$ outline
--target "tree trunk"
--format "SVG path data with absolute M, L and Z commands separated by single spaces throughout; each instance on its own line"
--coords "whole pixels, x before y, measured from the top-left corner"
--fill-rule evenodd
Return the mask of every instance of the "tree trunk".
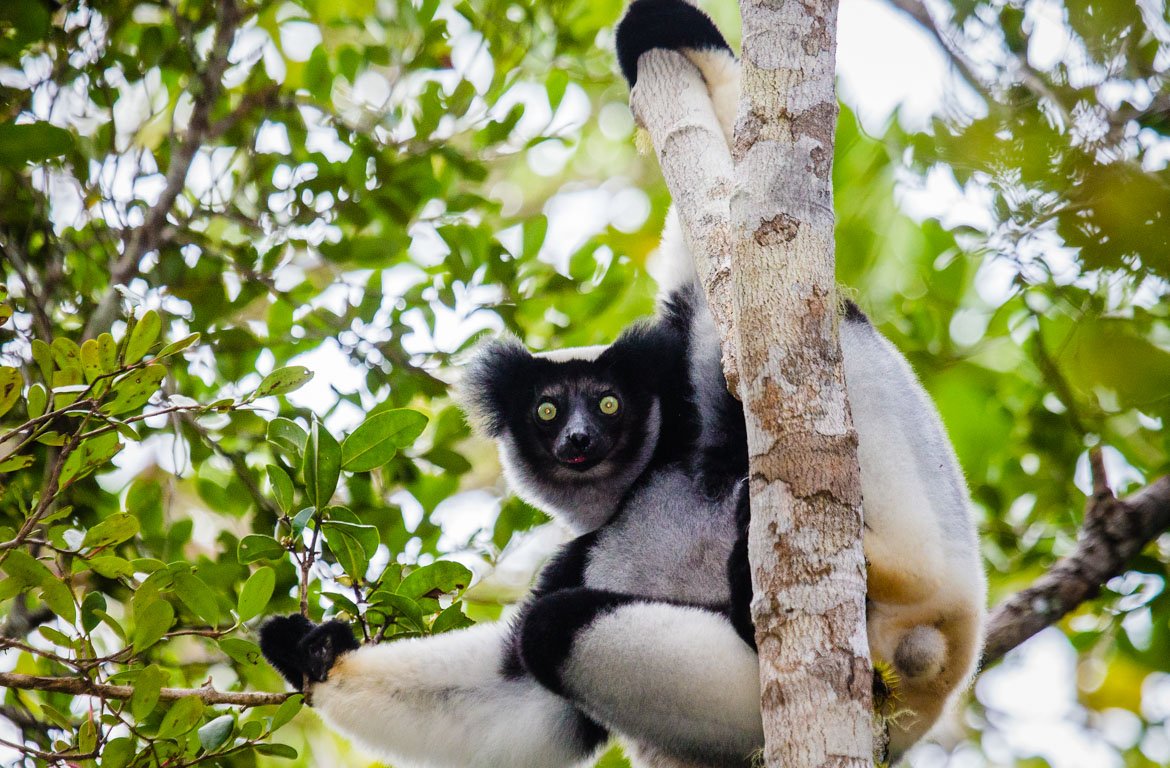
M 738 345 L 739 391 L 747 417 L 752 512 L 749 551 L 755 595 L 752 610 L 760 656 L 766 764 L 773 767 L 867 766 L 872 763 L 872 671 L 865 625 L 866 587 L 857 442 L 846 398 L 837 328 L 840 315 L 834 275 L 834 221 L 831 171 L 837 106 L 834 87 L 836 0 L 743 1 L 742 89 L 733 146 L 735 186 L 731 202 L 733 244 L 732 295 Z

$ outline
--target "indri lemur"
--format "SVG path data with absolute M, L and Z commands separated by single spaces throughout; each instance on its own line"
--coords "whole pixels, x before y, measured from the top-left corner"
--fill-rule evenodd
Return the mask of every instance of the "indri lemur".
M 739 767 L 762 742 L 757 665 L 746 612 L 750 594 L 741 544 L 746 515 L 746 453 L 741 410 L 725 390 L 714 327 L 676 222 L 669 222 L 662 246 L 666 270 L 662 307 L 654 321 L 630 329 L 608 348 L 534 356 L 514 341 L 486 345 L 469 368 L 462 387 L 469 414 L 479 429 L 497 440 L 508 481 L 520 496 L 560 518 L 580 536 L 555 555 L 516 621 L 481 625 L 443 635 L 359 648 L 349 628 L 334 621 L 317 628 L 299 616 L 274 619 L 262 629 L 261 645 L 271 662 L 297 687 L 307 674 L 315 708 L 329 723 L 400 765 L 552 768 L 586 763 L 611 731 L 625 739 L 649 766 L 676 759 Z M 846 382 L 859 439 L 869 572 L 869 636 L 873 658 L 890 662 L 899 674 L 902 715 L 893 722 L 891 750 L 897 755 L 923 735 L 971 672 L 980 642 L 984 584 L 964 483 L 934 408 L 902 357 L 852 306 L 841 321 Z M 637 0 L 618 30 L 619 59 L 632 84 L 639 54 L 656 47 L 680 50 L 700 69 L 720 118 L 729 126 L 738 90 L 738 64 L 708 17 L 678 0 Z

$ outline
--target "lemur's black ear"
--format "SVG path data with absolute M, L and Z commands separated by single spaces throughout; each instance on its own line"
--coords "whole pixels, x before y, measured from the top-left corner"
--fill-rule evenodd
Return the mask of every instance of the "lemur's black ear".
M 331 621 L 317 626 L 300 614 L 272 618 L 260 628 L 260 644 L 262 652 L 272 666 L 297 690 L 302 690 L 306 675 L 311 682 L 323 682 L 339 656 L 360 647 L 349 626 L 341 622 Z
M 509 414 L 518 395 L 530 381 L 535 359 L 519 340 L 513 337 L 504 337 L 483 343 L 465 368 L 457 388 L 457 395 L 472 426 L 478 431 L 491 437 L 498 437 L 504 432 Z
M 635 323 L 627 327 L 619 336 L 598 358 L 598 362 L 621 370 L 648 389 L 657 389 L 664 384 L 684 384 L 687 362 L 687 336 L 674 320 L 665 316 L 653 320 Z
M 635 0 L 616 29 L 616 46 L 619 63 L 623 74 L 631 88 L 636 84 L 638 60 L 643 53 L 656 48 L 671 50 L 693 49 L 698 50 L 722 49 L 730 53 L 731 49 L 711 19 L 704 12 L 682 0 Z

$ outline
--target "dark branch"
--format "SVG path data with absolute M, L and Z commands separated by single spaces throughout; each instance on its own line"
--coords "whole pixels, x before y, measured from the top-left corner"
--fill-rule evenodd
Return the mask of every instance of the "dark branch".
M 9 614 L 0 625 L 0 640 L 9 639 L 23 639 L 36 628 L 52 619 L 54 615 L 50 609 L 43 607 L 33 610 L 29 609 L 24 595 L 18 595 L 14 602 Z
M 1097 595 L 1102 585 L 1125 571 L 1127 561 L 1170 526 L 1170 476 L 1162 478 L 1124 500 L 1113 497 L 1104 483 L 1104 475 L 1095 474 L 1095 486 L 1103 486 L 1105 491 L 1096 493 L 1089 500 L 1081 536 L 1074 551 L 1059 561 L 1030 587 L 1012 596 L 993 611 L 989 621 L 983 662 L 985 666 L 1000 659 L 1009 651 Z
M 85 326 L 84 337 L 91 338 L 108 329 L 115 318 L 118 305 L 118 286 L 126 285 L 138 274 L 139 264 L 145 255 L 160 246 L 168 215 L 183 189 L 192 160 L 207 138 L 211 127 L 210 116 L 222 87 L 222 78 L 229 65 L 228 55 L 237 30 L 243 17 L 234 0 L 219 0 L 218 24 L 213 45 L 205 67 L 198 77 L 199 88 L 185 135 L 172 154 L 166 175 L 164 188 L 156 203 L 147 212 L 141 225 L 134 229 L 121 256 L 111 268 L 109 287 Z
M 82 677 L 64 677 L 38 676 L 16 673 L 0 672 L 0 686 L 24 690 L 34 690 L 75 695 L 90 695 L 105 699 L 129 699 L 134 693 L 133 686 L 96 683 Z M 164 701 L 172 701 L 195 695 L 207 705 L 218 704 L 249 707 L 280 704 L 294 694 L 288 693 L 219 691 L 209 686 L 198 688 L 160 688 L 159 698 Z

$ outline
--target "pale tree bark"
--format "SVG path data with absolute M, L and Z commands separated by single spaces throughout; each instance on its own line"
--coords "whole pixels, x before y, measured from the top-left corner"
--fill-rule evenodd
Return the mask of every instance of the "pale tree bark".
M 872 671 L 865 624 L 866 583 L 857 442 L 847 402 L 838 332 L 839 304 L 835 289 L 832 163 L 837 106 L 834 84 L 837 0 L 742 0 L 743 34 L 741 94 L 733 145 L 735 187 L 731 202 L 733 237 L 732 284 L 740 370 L 740 393 L 747 419 L 752 510 L 749 549 L 755 595 L 752 612 L 760 654 L 766 764 L 785 768 L 872 765 Z
M 865 626 L 865 569 L 862 541 L 860 476 L 837 336 L 838 302 L 835 293 L 831 169 L 836 113 L 834 82 L 836 2 L 782 3 L 776 8 L 745 2 L 741 106 L 733 138 L 734 164 L 698 71 L 680 55 L 660 50 L 642 56 L 631 106 L 640 124 L 648 128 L 719 329 L 728 381 L 745 403 L 751 457 L 753 612 L 760 652 L 766 764 L 788 768 L 870 765 L 872 761 L 872 677 Z

